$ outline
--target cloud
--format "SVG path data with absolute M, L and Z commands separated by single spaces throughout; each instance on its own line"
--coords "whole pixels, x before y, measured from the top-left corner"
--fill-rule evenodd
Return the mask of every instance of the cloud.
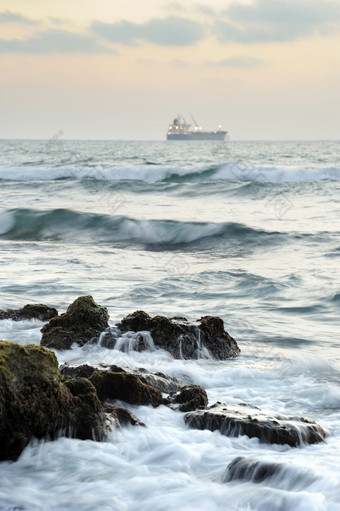
M 75 24 L 68 19 L 61 18 L 55 17 L 50 17 L 48 18 L 51 23 L 57 25 L 67 25 L 72 26 Z
M 217 19 L 214 25 L 214 30 L 221 42 L 232 41 L 243 43 L 291 41 L 303 37 L 317 35 L 327 35 L 340 31 L 340 5 L 338 1 L 328 0 L 322 2 L 318 0 L 257 0 L 249 5 L 234 2 L 222 12 L 224 19 Z
M 169 60 L 168 65 L 169 65 L 173 67 L 180 68 L 188 68 L 190 64 L 187 64 L 189 63 L 179 59 L 175 59 L 170 61 Z
M 35 25 L 39 24 L 39 22 L 35 20 L 30 19 L 24 16 L 19 13 L 15 13 L 10 11 L 5 11 L 0 13 L 0 22 L 1 24 L 8 23 L 17 23 L 29 25 Z
M 203 14 L 207 16 L 215 16 L 216 14 L 215 10 L 209 6 L 201 4 L 197 4 L 194 6 L 195 11 L 201 14 Z
M 246 56 L 240 56 L 236 57 L 232 57 L 218 61 L 214 62 L 210 61 L 206 62 L 207 65 L 216 66 L 226 67 L 239 68 L 250 68 L 259 67 L 265 65 L 265 61 L 264 60 Z
M 48 53 L 101 53 L 105 52 L 116 53 L 99 44 L 90 36 L 84 35 L 62 30 L 50 29 L 51 30 L 40 31 L 30 37 L 23 39 L 12 39 L 10 40 L 0 39 L 0 53 L 12 52 L 45 54 Z
M 152 19 L 144 23 L 139 24 L 128 21 L 122 21 L 115 23 L 94 22 L 91 28 L 95 33 L 108 41 L 125 45 L 138 45 L 142 42 L 146 42 L 162 46 L 188 46 L 194 44 L 203 38 L 203 28 L 198 22 L 180 17 L 171 16 L 161 19 Z

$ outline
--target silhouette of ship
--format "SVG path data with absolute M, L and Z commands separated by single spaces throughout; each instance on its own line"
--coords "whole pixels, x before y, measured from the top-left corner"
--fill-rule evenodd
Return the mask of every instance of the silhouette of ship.
M 168 127 L 167 136 L 166 134 L 167 140 L 200 140 L 204 141 L 206 140 L 223 141 L 227 135 L 227 131 L 223 130 L 220 124 L 217 129 L 213 131 L 203 131 L 194 118 L 192 116 L 195 126 L 193 129 L 190 129 L 192 125 L 187 123 L 183 117 L 179 114 Z

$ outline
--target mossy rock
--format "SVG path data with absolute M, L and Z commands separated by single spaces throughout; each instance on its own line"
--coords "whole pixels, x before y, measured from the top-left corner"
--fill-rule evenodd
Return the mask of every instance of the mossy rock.
M 89 381 L 79 378 L 71 382 L 65 382 L 58 369 L 58 363 L 54 354 L 45 348 L 34 345 L 23 346 L 9 341 L 0 341 L 0 460 L 11 459 L 16 459 L 27 445 L 32 437 L 39 438 L 55 438 L 61 434 L 84 439 L 93 439 L 100 440 L 104 438 L 104 420 L 103 411 L 93 386 Z
M 58 315 L 57 309 L 48 306 L 43 304 L 26 304 L 23 308 L 19 309 L 14 309 L 0 310 L 0 320 L 7 319 L 11 319 L 14 321 L 20 321 L 25 320 L 36 319 L 40 321 L 48 321 L 52 318 Z
M 175 404 L 175 405 L 179 405 L 178 409 L 183 412 L 187 412 L 199 409 L 205 409 L 208 405 L 208 399 L 207 394 L 204 388 L 198 385 L 193 384 L 191 385 L 187 385 L 181 388 L 178 392 L 174 392 L 169 395 L 169 401 Z
M 163 403 L 164 401 L 161 392 L 147 384 L 143 383 L 138 376 L 124 371 L 115 372 L 111 371 L 94 371 L 89 379 L 96 389 L 99 399 L 103 402 L 107 400 L 120 400 L 130 404 L 139 405 L 151 405 L 155 407 Z
M 234 357 L 240 353 L 240 350 L 235 339 L 230 336 L 225 330 L 223 321 L 221 318 L 213 316 L 204 316 L 194 323 L 190 323 L 186 318 L 182 317 L 169 318 L 159 315 L 152 317 L 143 311 L 137 311 L 126 316 L 117 326 L 121 332 L 133 331 L 136 332 L 146 330 L 150 331 L 155 346 L 162 348 L 171 353 L 174 358 L 195 359 L 204 356 L 204 350 L 208 350 L 209 354 L 213 357 L 219 360 L 223 360 Z
M 81 346 L 99 336 L 101 332 L 108 328 L 109 315 L 106 308 L 97 304 L 91 296 L 83 296 L 77 298 L 67 309 L 67 311 L 59 316 L 52 318 L 41 330 L 42 334 L 41 345 L 44 346 L 61 350 L 69 349 L 74 342 Z

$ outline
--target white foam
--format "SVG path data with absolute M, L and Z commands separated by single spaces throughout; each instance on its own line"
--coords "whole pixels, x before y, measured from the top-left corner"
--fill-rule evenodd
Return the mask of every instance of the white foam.
M 120 167 L 102 168 L 101 166 L 95 167 L 58 167 L 52 168 L 30 167 L 0 167 L 0 179 L 19 181 L 51 181 L 61 179 L 73 179 L 77 180 L 84 179 L 93 179 L 109 181 L 124 180 L 138 180 L 150 182 L 154 182 L 161 181 L 168 178 L 173 175 L 182 176 L 199 173 L 203 172 L 207 168 L 193 168 L 166 166 L 158 166 L 137 167 Z
M 285 167 L 253 166 L 244 164 L 241 162 L 231 162 L 226 165 L 220 167 L 214 175 L 215 179 L 242 181 L 247 181 L 267 183 L 280 183 L 289 182 L 312 181 L 327 179 L 336 180 L 340 180 L 340 167 L 326 167 L 320 168 L 306 167 Z
M 0 179 L 19 181 L 51 181 L 61 179 L 94 179 L 107 181 L 138 180 L 149 182 L 155 182 L 164 180 L 174 176 L 186 176 L 204 173 L 209 167 L 182 167 L 155 165 L 151 166 L 125 166 L 105 168 L 100 166 L 94 167 L 58 167 L 52 168 L 30 167 L 12 167 L 6 166 L 0 167 Z M 298 167 L 256 166 L 232 161 L 224 165 L 220 166 L 216 171 L 212 171 L 209 178 L 205 175 L 205 179 L 215 179 L 238 181 L 250 181 L 268 183 L 276 183 L 323 180 L 323 179 L 340 180 L 340 167 Z
M 226 227 L 225 223 L 196 224 L 191 222 L 186 223 L 178 222 L 156 221 L 138 221 L 125 219 L 121 227 L 119 234 L 120 239 L 133 239 L 147 243 L 154 244 L 165 244 L 169 243 L 173 244 L 188 243 L 212 236 L 222 235 Z

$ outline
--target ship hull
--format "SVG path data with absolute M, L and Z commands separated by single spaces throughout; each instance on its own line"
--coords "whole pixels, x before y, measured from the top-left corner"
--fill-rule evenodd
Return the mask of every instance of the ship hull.
M 167 134 L 167 140 L 171 140 L 192 141 L 190 140 L 199 141 L 204 141 L 208 140 L 215 141 L 224 141 L 226 136 L 227 132 L 221 131 L 215 132 L 194 132 L 182 134 L 181 133 Z

